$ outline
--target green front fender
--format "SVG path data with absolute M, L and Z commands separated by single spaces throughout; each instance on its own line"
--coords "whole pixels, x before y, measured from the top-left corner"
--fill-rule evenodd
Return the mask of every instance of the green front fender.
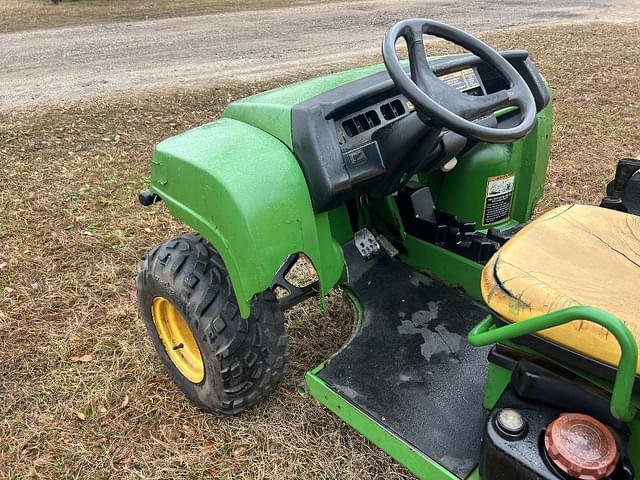
M 215 122 L 194 129 L 161 142 L 154 151 L 151 189 L 160 196 L 174 216 L 204 236 L 221 255 L 229 272 L 242 316 L 246 318 L 250 312 L 251 301 L 254 295 L 270 287 L 275 274 L 290 254 L 302 252 L 311 260 L 319 277 L 322 295 L 326 294 L 338 281 L 343 271 L 344 261 L 340 246 L 332 237 L 327 213 L 314 214 L 304 176 L 294 155 L 285 145 L 268 133 L 237 120 L 223 118 Z

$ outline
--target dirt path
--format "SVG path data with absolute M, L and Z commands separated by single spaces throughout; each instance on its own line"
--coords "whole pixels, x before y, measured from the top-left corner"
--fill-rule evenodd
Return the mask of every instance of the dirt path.
M 414 0 L 404 1 L 360 0 L 311 5 L 253 12 L 249 11 L 198 16 L 18 32 L 0 34 L 0 110 L 7 111 L 40 103 L 71 100 L 138 89 L 188 87 L 203 85 L 226 79 L 255 79 L 296 72 L 309 66 L 326 65 L 353 59 L 377 51 L 384 31 L 395 20 L 407 17 L 432 17 L 474 32 L 553 22 L 579 22 L 595 20 L 620 21 L 640 19 L 640 0 L 564 0 L 512 1 L 507 3 L 501 0 Z

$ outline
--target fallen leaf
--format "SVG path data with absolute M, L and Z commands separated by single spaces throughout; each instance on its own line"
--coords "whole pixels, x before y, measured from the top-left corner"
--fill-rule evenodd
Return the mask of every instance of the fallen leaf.
M 86 419 L 86 415 L 82 412 L 80 411 L 76 411 L 75 413 L 78 418 L 82 421 L 84 421 Z
M 232 455 L 235 457 L 238 457 L 244 455 L 242 454 L 246 453 L 247 449 L 246 447 L 237 447 L 232 451 Z
M 97 408 L 97 412 L 102 416 L 107 414 L 108 412 L 107 408 L 104 405 L 100 404 Z
M 196 427 L 190 424 L 186 424 L 183 426 L 183 430 L 187 436 L 187 437 L 192 438 L 196 438 L 199 434 L 199 433 Z
M 35 282 L 31 284 L 31 288 L 35 290 L 39 289 L 39 283 L 37 282 Z
M 121 404 L 121 408 L 125 408 L 129 403 L 129 399 L 128 395 L 125 395 L 123 399 Z
M 0 263 L 0 270 L 2 270 L 2 269 L 6 268 L 7 264 L 6 262 L 4 263 Z
M 85 355 L 78 356 L 74 356 L 70 357 L 70 360 L 74 362 L 79 362 L 84 363 L 92 361 L 94 358 L 92 354 L 83 354 Z

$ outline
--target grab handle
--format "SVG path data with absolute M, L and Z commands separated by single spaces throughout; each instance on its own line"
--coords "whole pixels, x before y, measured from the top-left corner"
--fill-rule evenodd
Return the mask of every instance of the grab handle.
M 483 346 L 519 337 L 564 324 L 576 320 L 590 321 L 600 325 L 609 331 L 616 339 L 621 349 L 621 356 L 616 375 L 611 396 L 611 412 L 613 416 L 624 422 L 630 422 L 635 416 L 636 410 L 631 401 L 636 374 L 638 351 L 636 340 L 630 331 L 622 321 L 615 316 L 603 310 L 586 306 L 576 306 L 552 312 L 515 323 L 495 328 L 495 318 L 491 315 L 486 317 L 474 327 L 468 335 L 468 342 L 474 346 Z

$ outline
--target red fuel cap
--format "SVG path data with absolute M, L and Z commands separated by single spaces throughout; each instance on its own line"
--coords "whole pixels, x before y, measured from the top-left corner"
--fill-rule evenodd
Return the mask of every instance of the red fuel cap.
M 556 466 L 571 476 L 583 480 L 602 480 L 613 472 L 619 459 L 619 454 L 615 440 L 611 432 L 603 423 L 588 415 L 572 413 L 565 413 L 549 424 L 546 431 L 544 440 L 547 453 Z

